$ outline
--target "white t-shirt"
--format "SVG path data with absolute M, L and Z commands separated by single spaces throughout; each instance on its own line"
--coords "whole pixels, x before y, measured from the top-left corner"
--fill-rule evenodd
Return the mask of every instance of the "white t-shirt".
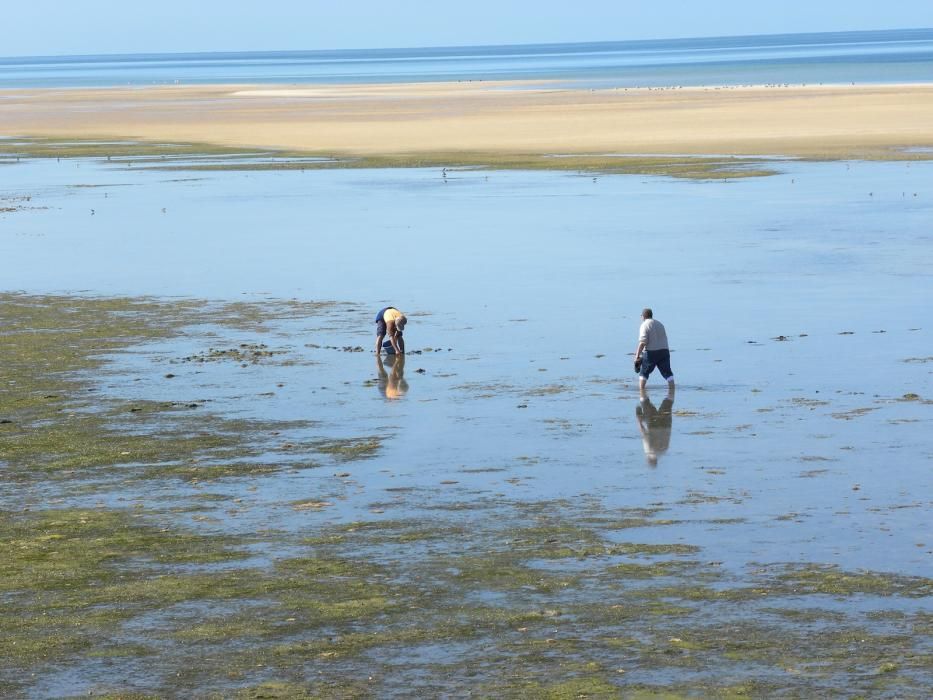
M 662 323 L 652 318 L 643 321 L 640 327 L 639 334 L 639 343 L 645 343 L 645 350 L 652 351 L 664 349 L 669 349 L 668 341 L 665 328 Z

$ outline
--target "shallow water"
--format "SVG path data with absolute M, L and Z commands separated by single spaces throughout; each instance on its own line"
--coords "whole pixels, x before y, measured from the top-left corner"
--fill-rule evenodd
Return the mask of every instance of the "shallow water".
M 930 403 L 930 231 L 933 165 L 918 163 L 782 163 L 779 176 L 732 182 L 692 182 L 634 176 L 587 176 L 548 173 L 416 170 L 214 173 L 190 178 L 98 161 L 25 161 L 1 170 L 4 197 L 32 195 L 24 209 L 0 217 L 4 286 L 11 290 L 228 299 L 289 298 L 348 301 L 355 304 L 324 323 L 281 322 L 269 345 L 286 349 L 295 366 L 171 365 L 171 361 L 218 341 L 186 339 L 184 347 L 158 346 L 116 362 L 141 382 L 114 381 L 108 390 L 131 398 L 178 399 L 178 384 L 161 379 L 168 367 L 183 379 L 186 397 L 212 400 L 212 408 L 250 417 L 317 420 L 335 435 L 380 435 L 387 438 L 379 458 L 352 465 L 357 487 L 320 518 L 354 518 L 390 486 L 426 490 L 434 498 L 575 498 L 595 495 L 612 508 L 662 503 L 683 518 L 744 518 L 742 528 L 683 528 L 682 536 L 725 561 L 814 561 L 914 573 L 930 573 Z M 639 310 L 650 304 L 669 329 L 678 384 L 668 448 L 653 467 L 645 458 L 631 364 Z M 404 397 L 387 401 L 371 352 L 371 315 L 388 301 L 411 313 L 408 349 L 441 348 L 407 357 Z M 269 500 L 320 477 L 305 473 L 263 485 Z M 257 514 L 282 527 L 304 527 L 290 512 Z M 663 383 L 655 376 L 650 396 L 656 408 L 664 398 Z M 346 353 L 307 345 L 363 346 L 367 353 Z
M 262 537 L 249 560 L 223 565 L 261 567 L 301 552 L 301 540 L 353 522 L 415 522 L 447 532 L 439 542 L 375 543 L 349 553 L 368 562 L 409 563 L 402 575 L 420 577 L 437 555 L 469 554 L 537 522 L 580 524 L 648 512 L 660 521 L 610 532 L 614 542 L 696 546 L 700 562 L 745 587 L 785 565 L 837 565 L 844 570 L 930 577 L 933 537 L 930 527 L 933 394 L 930 295 L 933 163 L 779 163 L 777 176 L 729 182 L 555 173 L 415 170 L 174 173 L 103 161 L 31 160 L 0 167 L 0 232 L 0 267 L 5 291 L 240 301 L 290 299 L 340 302 L 306 317 L 268 318 L 259 333 L 205 321 L 168 341 L 148 342 L 113 356 L 94 382 L 102 395 L 135 401 L 188 402 L 219 416 L 304 423 L 275 437 L 281 443 L 382 438 L 370 458 L 317 457 L 318 467 L 207 481 L 112 479 L 99 489 L 83 481 L 35 480 L 0 489 L 0 507 L 144 507 L 167 527 Z M 751 608 L 715 601 L 689 619 L 688 633 L 748 623 L 762 605 L 789 606 L 794 614 L 846 614 L 846 624 L 885 629 L 866 615 L 929 612 L 929 598 L 882 596 L 772 598 Z M 347 661 L 341 677 L 360 673 L 372 661 L 394 669 L 379 692 L 403 698 L 411 687 L 470 687 L 479 676 L 438 675 L 428 663 L 487 663 L 485 645 L 448 640 Z M 607 563 L 584 557 L 542 562 L 541 570 L 586 573 L 585 584 L 551 594 L 476 585 L 465 602 L 516 610 L 588 603 L 620 594 L 598 574 Z M 31 683 L 30 698 L 112 688 L 171 689 L 175 672 L 149 658 L 143 676 L 113 675 L 109 661 L 80 657 Z M 640 309 L 650 304 L 668 328 L 678 388 L 671 405 L 660 377 L 651 378 L 649 403 L 640 403 L 631 364 Z M 135 618 L 123 626 L 116 644 L 131 645 L 169 639 L 177 620 L 224 620 L 226 604 L 194 601 Z M 373 357 L 373 315 L 388 302 L 410 313 L 404 367 Z M 626 683 L 701 682 L 706 672 L 656 664 L 647 651 Z M 258 342 L 276 354 L 253 364 L 210 354 Z M 209 669 L 214 651 L 176 641 L 164 647 Z M 818 680 L 795 680 L 796 688 L 849 688 L 852 674 Z M 765 680 L 773 670 L 737 662 L 729 673 Z M 580 637 L 634 632 L 580 621 Z M 678 618 L 645 636 L 681 642 Z M 787 624 L 810 643 L 813 626 Z M 274 464 L 284 453 L 274 451 L 258 458 Z M 176 687 L 205 688 L 195 679 Z M 249 599 L 228 607 L 248 611 Z

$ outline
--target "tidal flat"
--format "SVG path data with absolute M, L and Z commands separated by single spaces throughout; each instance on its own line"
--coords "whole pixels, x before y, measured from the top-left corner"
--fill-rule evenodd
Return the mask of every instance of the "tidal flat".
M 359 154 L 335 152 L 324 153 L 291 149 L 258 149 L 202 143 L 152 142 L 112 139 L 99 140 L 26 137 L 0 139 L 0 164 L 37 158 L 60 159 L 97 158 L 112 166 L 152 170 L 169 173 L 295 171 L 346 169 L 360 170 L 430 168 L 460 170 L 506 171 L 510 170 L 529 171 L 540 170 L 600 174 L 660 175 L 688 179 L 708 180 L 768 176 L 777 172 L 767 164 L 775 158 L 738 156 L 599 154 L 576 153 L 545 154 L 530 152 L 437 151 L 395 154 Z M 872 152 L 875 158 L 886 160 L 924 161 L 931 159 L 925 151 L 909 152 L 893 149 L 882 149 Z
M 0 565 L 0 694 L 11 697 L 508 697 L 928 697 L 933 686 L 933 533 L 930 528 L 933 388 L 929 308 L 933 164 L 780 162 L 777 175 L 720 183 L 625 175 L 422 169 L 409 170 L 205 172 L 191 178 L 83 156 L 75 159 L 25 159 L 0 168 L 0 199 L 16 203 L 0 215 L 5 293 L 0 294 L 0 535 L 6 555 Z M 679 386 L 671 404 L 657 378 L 641 403 L 631 369 L 638 312 L 650 304 L 668 327 Z M 409 312 L 408 357 L 379 365 L 370 352 L 373 314 L 388 302 Z

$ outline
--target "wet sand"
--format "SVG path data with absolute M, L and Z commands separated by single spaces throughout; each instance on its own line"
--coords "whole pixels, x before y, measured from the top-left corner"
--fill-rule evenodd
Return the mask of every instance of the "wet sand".
M 543 83 L 470 82 L 417 84 L 305 86 L 195 86 L 95 89 L 40 89 L 0 91 L 0 135 L 66 138 L 119 138 L 283 149 L 315 154 L 378 156 L 425 154 L 484 154 L 491 164 L 506 164 L 510 156 L 536 154 L 702 154 L 798 156 L 812 158 L 907 158 L 899 149 L 933 146 L 933 85 L 790 86 L 722 88 L 616 89 L 556 89 Z
M 700 354 L 770 367 L 764 387 L 696 385 L 697 371 L 669 400 L 654 382 L 650 400 L 638 402 L 634 379 L 606 360 L 540 348 L 529 358 L 476 358 L 460 351 L 461 334 L 452 352 L 412 351 L 404 368 L 325 342 L 354 342 L 371 316 L 364 305 L 266 299 L 258 303 L 0 294 L 2 382 L 18 389 L 0 395 L 0 452 L 10 488 L 0 491 L 0 538 L 12 544 L 0 572 L 6 604 L 1 615 L 0 695 L 7 697 L 139 696 L 198 697 L 207 689 L 231 697 L 734 697 L 923 697 L 930 686 L 928 513 L 929 357 L 904 358 L 927 347 L 927 336 L 889 317 L 887 333 L 820 331 L 678 352 L 678 371 Z M 796 366 L 812 366 L 828 353 L 840 359 L 844 376 L 824 378 L 816 395 L 799 387 Z M 865 357 L 895 358 L 882 386 L 862 370 Z M 429 338 L 438 318 L 421 313 L 414 337 Z M 505 336 L 528 322 L 515 320 L 492 331 Z M 898 394 L 911 383 L 923 394 Z
M 927 697 L 933 680 L 930 652 L 930 469 L 933 380 L 928 302 L 933 162 L 779 162 L 777 175 L 728 182 L 544 172 L 411 169 L 175 173 L 141 166 L 154 157 L 106 158 L 14 159 L 0 170 L 0 249 L 6 292 L 0 297 L 0 462 L 0 538 L 9 553 L 0 564 L 0 697 L 142 696 L 389 697 L 472 695 L 484 697 Z M 630 367 L 639 310 L 648 303 L 668 326 L 679 390 L 670 400 L 656 376 L 643 403 Z M 370 353 L 373 313 L 387 303 L 401 304 L 411 318 L 407 362 L 377 362 Z M 400 254 L 389 275 L 381 249 Z

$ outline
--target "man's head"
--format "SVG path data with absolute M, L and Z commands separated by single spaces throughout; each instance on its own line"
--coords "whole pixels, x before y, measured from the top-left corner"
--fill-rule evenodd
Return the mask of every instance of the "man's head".
M 643 319 L 645 320 L 653 318 L 653 313 L 651 308 L 645 308 L 643 309 L 642 314 L 641 313 Z
M 402 315 L 396 319 L 396 326 L 400 331 L 404 330 L 407 320 L 406 316 Z

